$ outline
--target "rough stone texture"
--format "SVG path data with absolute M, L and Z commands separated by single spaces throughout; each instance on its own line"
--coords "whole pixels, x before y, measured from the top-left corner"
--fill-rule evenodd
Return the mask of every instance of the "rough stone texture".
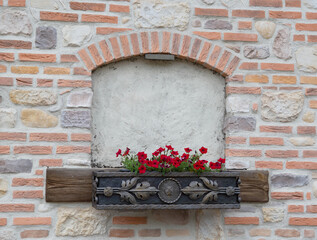
M 8 183 L 5 179 L 1 178 L 0 179 L 0 198 L 2 197 L 7 193 L 8 189 Z
M 39 204 L 37 208 L 39 212 L 49 212 L 53 207 L 54 206 L 44 203 L 40 203 L 42 204 Z
M 263 207 L 262 210 L 263 214 L 263 218 L 264 222 L 279 222 L 283 221 L 284 217 L 284 212 L 286 211 L 282 208 L 270 207 Z
M 305 122 L 309 123 L 313 123 L 315 120 L 315 113 L 311 111 L 309 111 L 304 114 L 303 115 L 302 120 Z
M 243 229 L 234 229 L 230 228 L 229 230 L 228 228 L 228 237 L 242 237 L 242 235 L 245 235 L 245 230 Z
M 226 47 L 236 52 L 236 53 L 240 53 L 241 49 L 241 47 L 236 45 L 226 44 L 225 45 Z
M 250 165 L 250 162 L 246 160 L 239 160 L 227 159 L 226 164 L 226 168 L 229 169 L 249 169 Z
M 91 90 L 83 90 L 79 91 L 75 91 L 70 93 L 67 98 L 67 107 L 91 107 L 92 102 L 92 98 L 93 94 Z
M 21 112 L 21 119 L 23 124 L 28 127 L 41 128 L 47 128 L 56 127 L 58 123 L 58 118 L 41 110 L 37 109 L 23 109 Z
M 188 26 L 190 14 L 190 10 L 188 2 L 178 1 L 180 2 L 165 0 L 160 1 L 156 0 L 136 0 L 133 4 L 135 23 L 136 28 L 176 28 L 181 31 L 185 30 Z
M 250 110 L 249 101 L 246 100 L 246 99 L 236 96 L 228 96 L 226 100 L 226 111 L 229 113 L 248 113 Z
M 312 186 L 313 194 L 316 199 L 317 197 L 317 181 L 313 181 Z
M 11 108 L 0 108 L 0 128 L 14 128 L 16 123 L 17 111 L 15 109 Z
M 225 7 L 235 9 L 239 9 L 244 8 L 248 6 L 249 2 L 248 0 L 222 0 L 220 1 Z
M 307 47 L 309 46 L 303 46 L 305 47 L 300 47 L 296 52 L 296 56 L 297 68 L 302 71 L 312 73 L 317 72 L 317 46 Z
M 253 117 L 232 116 L 231 116 L 227 116 L 225 120 L 224 127 L 224 131 L 230 132 L 249 131 L 255 131 L 256 125 L 256 119 Z
M 37 48 L 44 49 L 54 49 L 56 48 L 57 38 L 57 32 L 55 28 L 50 26 L 39 26 L 36 30 L 36 34 L 35 45 Z
M 192 24 L 193 27 L 201 27 L 202 25 L 201 21 L 197 19 L 193 21 Z
M 211 19 L 213 20 L 209 20 L 205 23 L 204 28 L 207 29 L 221 29 L 232 30 L 232 24 L 230 22 L 218 19 Z
M 255 27 L 256 29 L 260 34 L 263 38 L 268 39 L 272 37 L 274 33 L 276 28 L 276 24 L 274 22 L 266 21 L 259 21 L 255 23 Z
M 27 159 L 20 159 L 18 160 L 0 160 L 0 173 L 30 173 L 32 169 L 32 161 Z
M 152 218 L 156 221 L 170 225 L 184 225 L 188 224 L 189 220 L 189 211 L 187 210 L 152 210 L 150 215 L 154 217 Z
M 269 46 L 263 46 L 247 45 L 246 47 L 245 45 L 243 52 L 245 57 L 251 59 L 265 59 L 269 57 L 270 55 Z
M 100 234 L 105 234 L 108 230 L 108 226 L 111 221 L 111 216 L 110 211 L 106 211 L 96 210 L 92 208 L 59 208 L 58 213 L 56 226 L 56 230 L 55 232 L 56 236 L 90 236 Z
M 92 36 L 92 30 L 90 26 L 82 25 L 65 25 L 62 30 L 64 42 L 64 46 L 74 47 L 78 47 L 83 45 L 91 40 Z
M 29 0 L 31 7 L 40 9 L 53 10 L 57 10 L 59 7 L 56 1 L 54 0 Z
M 90 110 L 77 111 L 71 110 L 63 110 L 61 116 L 61 123 L 62 127 L 66 128 L 69 127 L 90 128 L 91 118 Z
M 215 1 L 216 0 L 202 0 L 202 2 L 208 5 L 212 5 Z
M 123 25 L 124 24 L 130 21 L 132 19 L 129 17 L 123 17 L 122 20 Z
M 8 230 L 1 230 L 0 233 L 0 240 L 15 240 L 17 239 L 16 235 L 16 231 Z
M 20 34 L 28 35 L 32 34 L 32 26 L 26 12 L 8 9 L 4 10 L 2 9 L 0 13 L 0 23 L 1 21 L 0 28 L 0 35 L 13 34 L 17 35 Z
M 51 105 L 56 103 L 57 101 L 57 95 L 51 91 L 47 90 L 12 90 L 10 93 L 10 98 L 13 103 L 17 104 L 30 105 L 34 106 L 41 105 Z
M 224 234 L 222 222 L 222 214 L 220 210 L 205 210 L 207 209 L 203 210 L 196 211 L 196 239 L 205 240 L 217 240 L 224 239 Z
M 67 159 L 65 163 L 66 165 L 81 166 L 90 166 L 91 162 L 91 160 L 89 159 Z
M 287 60 L 287 59 L 291 58 L 291 46 L 290 31 L 288 28 L 284 28 L 284 29 L 279 30 L 274 40 L 273 45 L 273 54 L 279 58 Z
M 304 3 L 307 7 L 317 9 L 317 0 L 304 0 Z
M 92 162 L 103 164 L 107 166 L 119 166 L 120 162 L 113 153 L 119 148 L 124 148 L 128 145 L 131 150 L 143 149 L 149 154 L 159 147 L 170 143 L 180 152 L 186 144 L 197 150 L 203 145 L 211 150 L 206 155 L 206 159 L 217 159 L 224 154 L 224 149 L 222 127 L 225 109 L 224 79 L 216 75 L 210 75 L 210 70 L 191 64 L 182 60 L 175 60 L 172 65 L 169 61 L 153 61 L 137 58 L 132 61 L 121 61 L 96 70 L 93 76 L 93 98 L 92 113 L 93 119 L 92 134 L 96 136 L 92 146 L 93 151 Z M 107 159 L 104 163 L 101 159 Z
M 283 122 L 290 122 L 295 120 L 303 109 L 304 101 L 304 94 L 300 91 L 295 92 L 291 92 L 287 93 L 283 92 L 267 92 L 263 93 L 261 99 L 262 103 L 261 112 L 262 119 L 266 121 Z
M 294 138 L 290 138 L 290 142 L 295 146 L 311 146 L 315 145 L 315 140 L 313 138 L 309 137 L 292 137 Z
M 275 174 L 271 176 L 271 183 L 273 187 L 279 187 L 277 188 L 286 187 L 299 187 L 304 186 L 309 184 L 309 176 L 307 175 L 297 175 L 289 173 L 278 173 L 280 174 Z

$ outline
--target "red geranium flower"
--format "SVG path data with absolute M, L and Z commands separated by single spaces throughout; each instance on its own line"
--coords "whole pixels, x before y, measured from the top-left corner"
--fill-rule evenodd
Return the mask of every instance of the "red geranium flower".
M 156 151 L 160 153 L 164 151 L 165 151 L 165 149 L 161 147 L 160 148 L 156 150 Z
M 130 150 L 128 147 L 127 147 L 123 155 L 124 156 L 128 155 Z
M 122 154 L 120 153 L 122 152 L 120 148 L 116 154 L 116 158 L 117 157 Z
M 169 150 L 173 151 L 175 149 L 170 145 L 166 145 L 166 148 Z
M 140 174 L 142 174 L 146 172 L 146 167 L 143 165 L 141 165 L 138 169 Z
M 139 152 L 137 155 L 139 160 L 142 159 L 146 159 L 147 158 L 147 154 L 146 154 L 143 152 Z
M 186 153 L 189 153 L 193 150 L 189 148 L 188 148 L 184 148 L 184 149 Z
M 171 154 L 175 156 L 179 154 L 178 151 L 172 151 Z
M 183 156 L 182 154 L 181 158 L 183 161 L 188 159 L 189 158 L 189 154 L 183 153 Z
M 209 165 L 210 169 L 215 169 L 216 165 L 215 167 L 215 163 L 211 162 L 210 163 Z
M 218 161 L 219 162 L 223 164 L 225 163 L 225 159 L 223 158 L 219 158 Z
M 152 167 L 157 168 L 159 167 L 159 162 L 157 160 L 153 160 L 152 163 Z
M 204 147 L 202 147 L 198 150 L 203 154 L 206 154 L 208 149 Z

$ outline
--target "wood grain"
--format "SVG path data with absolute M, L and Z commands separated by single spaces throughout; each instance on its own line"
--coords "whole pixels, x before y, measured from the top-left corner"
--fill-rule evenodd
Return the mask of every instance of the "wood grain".
M 48 168 L 46 172 L 46 202 L 91 202 L 92 194 L 92 172 L 95 170 L 106 170 L 104 169 L 99 169 L 83 168 L 79 169 L 73 168 Z M 242 199 L 242 202 L 254 202 L 263 203 L 269 201 L 269 196 L 268 171 L 240 171 L 241 186 L 240 184 L 241 191 L 240 195 Z M 105 169 L 108 171 L 116 171 L 119 169 Z

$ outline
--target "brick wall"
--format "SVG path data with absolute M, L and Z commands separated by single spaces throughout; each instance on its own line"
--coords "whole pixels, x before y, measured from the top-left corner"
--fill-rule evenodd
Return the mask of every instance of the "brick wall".
M 317 55 L 317 0 L 231 0 L 163 1 L 155 6 L 154 1 L 136 0 L 57 1 L 53 0 L 0 0 L 0 197 L 0 239 L 44 238 L 49 239 L 70 239 L 74 236 L 79 236 L 83 239 L 128 238 L 140 239 L 144 238 L 225 239 L 240 239 L 315 238 L 317 221 L 317 173 L 317 162 L 315 113 L 317 106 Z M 169 53 L 204 66 L 221 74 L 226 82 L 227 104 L 227 114 L 225 123 L 227 168 L 266 169 L 270 171 L 270 202 L 266 204 L 242 204 L 241 210 L 207 211 L 140 211 L 136 212 L 94 211 L 89 204 L 47 204 L 44 199 L 45 171 L 46 167 L 89 167 L 91 150 L 90 115 L 91 73 L 99 66 L 147 53 Z M 76 94 L 89 100 L 78 103 L 72 99 Z

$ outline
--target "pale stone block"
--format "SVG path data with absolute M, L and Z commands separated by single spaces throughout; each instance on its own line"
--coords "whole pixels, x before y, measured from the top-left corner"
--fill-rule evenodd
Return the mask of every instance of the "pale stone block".
M 246 47 L 245 45 L 243 52 L 245 57 L 251 59 L 265 59 L 269 57 L 270 55 L 269 46 L 261 46 L 247 45 Z
M 16 124 L 17 111 L 15 109 L 11 108 L 0 108 L 0 128 L 14 128 Z
M 315 120 L 315 113 L 311 111 L 306 112 L 303 116 L 302 119 L 302 120 L 308 123 L 313 123 Z
M 279 58 L 286 60 L 290 58 L 291 58 L 291 46 L 290 31 L 288 28 L 284 28 L 284 29 L 279 30 L 274 40 L 273 45 L 273 54 Z
M 248 113 L 250 110 L 249 101 L 246 100 L 246 99 L 236 96 L 228 96 L 226 100 L 226 111 L 229 113 Z
M 2 197 L 7 193 L 8 189 L 8 183 L 5 179 L 1 178 L 0 179 L 0 198 Z
M 302 71 L 312 73 L 317 72 L 317 46 L 310 46 L 312 47 L 306 46 L 302 46 L 304 47 L 300 47 L 296 52 L 296 56 L 297 68 Z
M 77 47 L 81 46 L 90 41 L 92 37 L 92 30 L 90 26 L 84 25 L 65 25 L 62 30 L 64 42 L 64 46 Z
M 266 21 L 259 21 L 255 23 L 255 27 L 256 29 L 260 34 L 263 38 L 268 39 L 272 37 L 274 33 L 276 28 L 276 24 L 274 22 Z
M 204 209 L 206 210 L 200 210 L 196 211 L 196 239 L 207 240 L 220 240 L 224 239 L 224 231 L 223 227 L 222 220 L 223 217 L 221 211 L 218 209 L 208 210 Z
M 54 0 L 29 0 L 31 7 L 40 9 L 55 10 L 59 9 L 59 7 L 56 1 Z
M 284 217 L 284 212 L 286 211 L 282 208 L 270 207 L 263 207 L 262 210 L 263 214 L 263 218 L 264 222 L 279 222 L 283 221 Z
M 12 90 L 10 93 L 10 98 L 13 103 L 18 104 L 35 106 L 46 105 L 51 105 L 56 103 L 57 101 L 57 95 L 51 91 L 47 90 Z
M 23 124 L 28 127 L 41 128 L 47 128 L 56 127 L 58 123 L 58 118 L 41 110 L 37 109 L 22 109 L 21 114 L 21 119 Z
M 277 188 L 286 187 L 299 187 L 304 186 L 309 184 L 309 176 L 307 175 L 297 175 L 289 173 L 278 173 L 280 174 L 275 174 L 272 176 L 271 177 L 271 183 L 273 187 L 279 187 Z
M 289 139 L 291 143 L 295 146 L 311 146 L 315 145 L 315 140 L 313 138 L 309 137 L 293 137 Z
M 70 93 L 67 98 L 67 107 L 85 107 L 89 108 L 91 107 L 93 94 L 91 90 L 84 90 L 80 91 L 75 91 Z
M 0 35 L 12 34 L 17 35 L 21 34 L 28 35 L 32 34 L 33 28 L 32 30 L 32 25 L 28 17 L 26 12 L 8 9 L 3 9 L 0 13 Z

